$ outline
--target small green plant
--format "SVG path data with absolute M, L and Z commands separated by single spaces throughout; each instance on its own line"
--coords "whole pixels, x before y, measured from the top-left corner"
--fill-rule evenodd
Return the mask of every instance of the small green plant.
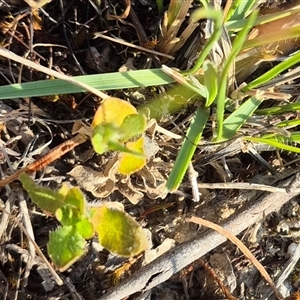
M 86 245 L 86 240 L 91 239 L 96 233 L 101 245 L 114 254 L 127 257 L 133 256 L 145 250 L 147 243 L 142 229 L 134 219 L 123 211 L 121 204 L 106 203 L 101 205 L 87 203 L 81 190 L 77 187 L 70 188 L 65 185 L 56 191 L 36 185 L 28 175 L 22 174 L 19 178 L 34 203 L 38 205 L 42 210 L 55 215 L 61 226 L 50 234 L 47 248 L 49 256 L 54 264 L 60 271 L 64 271 L 83 255 Z M 91 129 L 87 128 L 85 134 L 89 135 L 95 152 L 99 154 L 113 150 L 119 151 L 119 172 L 128 175 L 141 169 L 146 163 L 143 134 L 146 128 L 147 121 L 145 116 L 141 114 L 129 103 L 120 99 L 111 97 L 104 100 L 97 110 L 92 123 Z
M 121 204 L 107 202 L 100 205 L 96 203 L 87 203 L 81 190 L 77 187 L 70 188 L 64 184 L 59 190 L 53 190 L 37 185 L 27 174 L 22 174 L 19 178 L 24 188 L 28 193 L 34 203 L 39 206 L 42 210 L 54 215 L 61 224 L 56 230 L 50 233 L 47 248 L 48 253 L 54 265 L 62 272 L 66 270 L 84 254 L 87 242 L 85 242 L 97 234 L 100 244 L 105 248 L 114 254 L 125 257 L 129 257 L 137 255 L 146 249 L 147 243 L 146 237 L 141 227 L 131 216 L 124 212 Z
M 131 174 L 141 169 L 146 164 L 146 160 L 144 150 L 144 139 L 142 135 L 146 128 L 147 122 L 146 118 L 143 114 L 139 114 L 134 106 L 127 102 L 117 98 L 111 97 L 104 100 L 97 110 L 92 123 L 92 130 L 91 139 L 94 150 L 99 154 L 102 154 L 107 151 L 112 150 L 120 151 L 119 163 L 119 167 L 118 171 L 123 174 Z M 134 142 L 130 140 L 135 139 Z M 141 136 L 137 139 L 135 138 Z
M 88 90 L 105 99 L 109 97 L 98 90 L 117 90 L 136 87 L 147 87 L 167 84 L 175 81 L 179 84 L 168 92 L 167 102 L 164 95 L 159 95 L 148 102 L 143 103 L 138 109 L 138 113 L 144 113 L 159 120 L 166 115 L 174 113 L 202 98 L 203 104 L 199 106 L 188 130 L 182 147 L 166 185 L 167 191 L 173 191 L 178 188 L 190 163 L 197 146 L 203 137 L 203 131 L 213 127 L 211 142 L 216 143 L 229 140 L 237 135 L 239 131 L 253 115 L 279 114 L 284 110 L 299 111 L 297 104 L 281 105 L 282 111 L 274 111 L 274 107 L 264 111 L 257 108 L 269 97 L 263 96 L 267 87 L 272 89 L 274 85 L 272 81 L 283 75 L 299 62 L 300 55 L 296 52 L 290 55 L 292 48 L 282 56 L 279 42 L 289 40 L 293 41 L 300 36 L 299 23 L 294 21 L 293 26 L 280 26 L 275 35 L 273 30 L 254 36 L 250 33 L 260 32 L 260 26 L 266 24 L 275 25 L 276 20 L 281 20 L 299 14 L 300 8 L 296 5 L 286 10 L 260 15 L 256 10 L 258 3 L 254 0 L 245 1 L 235 0 L 222 12 L 218 7 L 211 7 L 211 1 L 205 0 L 200 1 L 203 7 L 194 11 L 189 18 L 189 24 L 182 33 L 180 29 L 192 1 L 185 1 L 183 6 L 180 1 L 170 1 L 162 23 L 162 33 L 159 37 L 158 51 L 166 53 L 178 53 L 181 46 L 198 24 L 199 20 L 207 18 L 212 26 L 206 26 L 210 36 L 203 47 L 190 70 L 179 72 L 164 66 L 160 69 L 152 69 L 69 77 L 50 70 L 0 47 L 0 55 L 21 64 L 60 79 L 48 80 L 1 86 L 0 100 L 5 99 L 74 93 Z M 120 173 L 130 174 L 142 168 L 145 163 L 143 155 L 143 125 L 146 121 L 133 110 L 116 125 L 113 115 L 107 121 L 100 112 L 102 121 L 93 122 L 91 137 L 96 152 L 101 153 L 111 150 L 120 151 Z M 291 145 L 300 142 L 299 133 L 287 135 L 265 135 L 258 137 L 244 137 L 244 139 L 259 143 L 266 143 L 284 150 L 299 152 L 298 148 Z M 240 86 L 236 91 L 236 98 L 232 92 L 232 80 L 235 76 L 238 86 L 253 73 L 262 61 L 277 60 L 283 60 L 251 82 Z M 299 120 L 286 120 L 275 126 L 281 129 L 288 130 L 299 125 Z M 224 55 L 220 62 L 210 55 L 220 53 L 215 46 L 218 42 Z M 163 12 L 163 1 L 156 0 L 158 11 Z M 290 19 L 285 19 L 286 24 L 290 24 Z M 209 124 L 213 120 L 215 128 Z M 115 113 L 123 110 L 116 108 Z

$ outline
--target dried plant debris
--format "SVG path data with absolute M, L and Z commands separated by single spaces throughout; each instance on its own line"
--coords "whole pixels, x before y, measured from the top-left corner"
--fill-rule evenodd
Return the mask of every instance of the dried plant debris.
M 220 144 L 221 150 L 205 144 L 211 133 L 210 127 L 204 132 L 203 145 L 197 145 L 197 153 L 192 162 L 196 174 L 194 187 L 202 192 L 199 202 L 192 202 L 191 183 L 187 175 L 179 190 L 172 194 L 166 194 L 165 185 L 193 114 L 202 101 L 191 92 L 172 85 L 107 91 L 107 95 L 124 99 L 136 107 L 156 97 L 162 102 L 157 113 L 159 121 L 150 120 L 144 138 L 144 147 L 147 163 L 141 170 L 128 176 L 118 174 L 120 153 L 110 151 L 96 156 L 89 140 L 81 140 L 75 151 L 67 151 L 49 166 L 40 165 L 40 169 L 25 169 L 33 162 L 73 138 L 72 125 L 75 120 L 84 124 L 81 134 L 88 137 L 91 121 L 102 100 L 91 94 L 58 95 L 0 101 L 0 171 L 2 180 L 20 170 L 27 171 L 45 188 L 56 187 L 61 181 L 69 186 L 80 186 L 91 204 L 113 201 L 116 206 L 123 204 L 126 212 L 139 223 L 147 237 L 148 247 L 144 253 L 130 259 L 117 257 L 109 253 L 95 239 L 87 240 L 84 255 L 73 265 L 62 272 L 54 271 L 63 284 L 59 286 L 49 272 L 53 266 L 49 266 L 34 252 L 32 243 L 18 224 L 23 223 L 43 253 L 47 252 L 48 234 L 59 226 L 53 216 L 38 209 L 19 185 L 17 180 L 0 187 L 0 299 L 122 299 L 135 292 L 130 299 L 260 299 L 273 299 L 272 291 L 246 257 L 223 237 L 186 221 L 194 215 L 222 225 L 239 237 L 272 278 L 277 288 L 285 299 L 300 300 L 299 259 L 300 223 L 298 186 L 290 190 L 283 181 L 299 169 L 298 156 L 269 149 L 259 150 L 257 145 L 236 138 L 231 145 Z M 148 0 L 62 1 L 19 1 L 0 1 L 0 42 L 2 47 L 39 66 L 70 76 L 158 68 L 163 64 L 183 70 L 192 68 L 203 47 L 213 33 L 214 21 L 205 19 L 194 22 L 191 18 L 192 12 L 206 2 L 218 9 L 247 1 L 152 1 Z M 265 45 L 244 49 L 237 57 L 228 88 L 233 110 L 249 96 L 263 98 L 262 108 L 268 108 L 271 101 L 293 102 L 299 93 L 299 67 L 293 67 L 268 82 L 258 94 L 256 90 L 243 91 L 244 84 L 295 53 L 299 45 L 299 39 L 284 39 L 275 44 L 271 37 L 299 27 L 299 12 L 270 23 L 256 26 L 246 43 L 268 41 Z M 0 62 L 0 85 L 28 82 L 44 79 L 52 80 L 52 76 L 1 57 Z M 262 116 L 252 117 L 243 129 L 246 135 L 261 132 L 286 134 L 276 124 L 298 118 L 298 108 L 273 119 Z M 222 36 L 207 58 L 220 66 L 231 53 L 231 44 L 235 34 L 223 25 Z M 256 1 L 263 15 L 289 10 L 300 5 L 300 0 Z M 185 106 L 174 116 L 170 98 L 179 99 Z M 193 83 L 202 73 L 202 69 L 190 79 Z M 215 122 L 213 108 L 210 115 L 213 127 Z M 249 190 L 254 183 L 262 188 Z M 203 265 L 196 259 L 202 255 Z
M 111 157 L 104 168 L 103 172 L 94 170 L 90 167 L 79 165 L 81 166 L 75 166 L 68 174 L 76 179 L 77 184 L 85 190 L 92 193 L 93 196 L 97 198 L 106 198 L 113 192 L 116 190 L 118 191 L 133 204 L 137 204 L 144 196 L 144 192 L 150 199 L 165 198 L 165 192 L 164 188 L 168 172 L 170 169 L 170 165 L 157 158 L 150 160 L 142 170 L 130 176 L 121 175 L 117 173 L 119 160 L 116 153 L 115 155 Z

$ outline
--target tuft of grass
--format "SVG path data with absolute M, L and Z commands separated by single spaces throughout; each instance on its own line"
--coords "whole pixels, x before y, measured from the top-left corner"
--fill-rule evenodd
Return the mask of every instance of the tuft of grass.
M 266 114 L 291 112 L 300 108 L 297 104 L 291 104 L 261 110 L 257 110 L 266 98 L 264 91 L 252 89 L 258 88 L 266 84 L 274 77 L 285 72 L 299 62 L 299 53 L 295 53 L 271 69 L 240 89 L 240 99 L 232 100 L 228 94 L 229 67 L 242 55 L 248 59 L 244 62 L 247 66 L 259 64 L 262 60 L 277 60 L 279 55 L 273 55 L 276 51 L 277 47 L 275 42 L 279 43 L 284 38 L 292 39 L 299 36 L 300 32 L 297 27 L 285 29 L 283 34 L 270 33 L 252 40 L 248 39 L 251 29 L 262 22 L 271 22 L 298 13 L 299 7 L 291 9 L 287 12 L 278 13 L 268 16 L 258 17 L 258 11 L 252 10 L 254 1 L 235 1 L 235 5 L 231 7 L 227 15 L 228 25 L 227 31 L 238 32 L 233 40 L 232 49 L 222 66 L 209 74 L 207 66 L 204 62 L 207 57 L 207 52 L 212 50 L 211 45 L 215 43 L 220 35 L 220 17 L 217 13 L 211 13 L 206 10 L 201 10 L 200 17 L 202 17 L 203 12 L 207 13 L 207 17 L 213 18 L 215 22 L 214 31 L 204 47 L 205 54 L 200 54 L 192 70 L 183 72 L 184 76 L 194 74 L 202 69 L 202 77 L 201 82 L 205 81 L 206 94 L 198 92 L 207 106 L 216 107 L 216 114 L 211 117 L 216 120 L 216 128 L 213 132 L 212 142 L 226 141 L 236 136 L 241 128 L 245 125 L 248 119 L 255 114 Z M 173 191 L 178 188 L 191 161 L 192 155 L 201 138 L 205 125 L 201 122 L 208 119 L 203 110 L 198 109 L 192 122 L 187 131 L 187 135 L 178 155 L 166 186 L 168 191 Z M 299 149 L 291 145 L 299 142 L 299 133 L 289 133 L 288 128 L 292 122 L 284 122 L 278 126 L 287 131 L 288 135 L 282 135 L 279 130 L 276 134 L 269 134 L 258 137 L 244 136 L 245 140 L 258 143 L 264 143 L 275 147 L 279 149 L 299 153 Z M 190 81 L 193 90 L 199 89 L 200 82 Z M 184 80 L 177 75 L 177 82 L 188 87 Z M 260 56 L 253 49 L 258 46 L 262 46 L 266 48 L 259 48 Z M 245 70 L 252 70 L 246 74 L 241 78 L 246 78 L 249 73 L 255 70 L 250 67 Z M 245 94 L 250 91 L 256 95 L 250 97 Z M 293 126 L 299 125 L 299 120 L 293 120 Z M 241 72 L 241 65 L 237 67 L 237 72 Z M 244 24 L 233 29 L 233 25 Z M 217 76 L 217 84 L 212 76 Z M 237 103 L 244 98 L 242 105 Z M 234 108 L 233 112 L 231 107 L 234 102 Z M 229 116 L 225 117 L 227 110 Z M 214 65 L 212 60 L 209 65 Z M 244 53 L 241 49 L 247 49 Z
M 209 107 L 216 104 L 216 112 L 217 128 L 215 134 L 215 141 L 218 142 L 232 138 L 236 133 L 239 128 L 243 125 L 260 103 L 259 101 L 248 101 L 236 111 L 235 116 L 239 116 L 239 118 L 235 118 L 233 123 L 232 119 L 224 124 L 224 115 L 225 109 L 229 70 L 234 60 L 239 53 L 246 38 L 256 19 L 258 12 L 254 11 L 248 19 L 246 25 L 237 36 L 233 43 L 231 52 L 226 60 L 219 70 L 212 71 L 214 65 L 210 65 L 210 68 L 204 68 L 204 74 L 205 82 L 211 81 L 211 75 L 216 76 L 220 74 L 217 78 L 216 84 L 206 85 L 206 100 L 204 100 L 204 109 L 198 108 L 194 118 L 187 132 L 187 135 L 177 157 L 169 178 L 166 185 L 167 191 L 174 191 L 178 188 L 185 174 L 190 163 L 195 150 L 201 138 L 204 129 L 208 118 Z M 210 39 L 204 48 L 205 54 L 199 56 L 198 60 L 195 65 L 197 68 L 194 67 L 189 73 L 193 72 L 196 73 L 203 64 L 205 58 L 221 35 L 221 28 L 220 24 L 221 12 L 209 9 L 201 9 L 195 13 L 195 18 L 201 18 L 206 14 L 215 20 L 215 30 Z M 226 129 L 224 133 L 224 128 Z

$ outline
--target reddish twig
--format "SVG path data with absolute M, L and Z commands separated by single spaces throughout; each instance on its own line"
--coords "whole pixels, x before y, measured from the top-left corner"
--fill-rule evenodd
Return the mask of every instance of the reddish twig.
M 67 141 L 57 146 L 50 151 L 50 152 L 43 156 L 39 159 L 25 167 L 17 171 L 3 180 L 0 180 L 0 188 L 8 184 L 9 184 L 18 178 L 22 173 L 27 172 L 32 172 L 40 170 L 59 158 L 73 149 L 77 146 L 83 143 L 87 140 L 87 137 L 81 134 L 79 134 Z

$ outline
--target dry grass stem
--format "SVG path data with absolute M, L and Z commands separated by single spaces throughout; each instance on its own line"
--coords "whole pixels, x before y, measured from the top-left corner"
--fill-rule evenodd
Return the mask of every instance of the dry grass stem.
M 136 45 L 133 44 L 120 39 L 114 38 L 104 35 L 100 33 L 95 33 L 94 35 L 94 39 L 99 37 L 110 41 L 124 45 L 138 50 L 160 56 L 165 57 L 172 60 L 174 59 L 174 57 L 170 55 L 164 53 L 149 49 Z
M 192 33 L 195 27 L 191 25 L 190 26 L 187 32 L 184 33 L 184 37 L 183 36 L 177 37 L 179 30 L 187 15 L 189 9 L 193 1 L 191 0 L 185 1 L 181 1 L 178 8 L 178 2 L 175 0 L 170 2 L 169 10 L 165 13 L 162 26 L 162 38 L 158 46 L 159 51 L 168 54 L 174 54 L 175 51 L 173 49 L 177 43 L 185 44 L 184 38 L 189 37 Z
M 230 231 L 226 230 L 220 226 L 211 222 L 198 217 L 197 217 L 192 216 L 189 220 L 191 222 L 207 227 L 216 231 L 223 235 L 238 247 L 248 259 L 252 262 L 269 284 L 274 292 L 277 298 L 281 300 L 283 300 L 282 296 L 275 285 L 270 276 L 265 269 L 250 251 L 237 237 L 233 235 Z
M 17 218 L 8 213 L 4 208 L 0 207 L 0 210 L 4 213 L 9 215 L 9 218 L 13 219 L 13 220 L 19 227 L 24 233 L 30 242 L 34 246 L 35 250 L 40 257 L 47 266 L 49 271 L 58 285 L 60 286 L 63 285 L 63 281 L 58 275 L 53 268 L 40 249 L 26 229 L 21 222 L 19 222 Z
M 24 58 L 8 50 L 1 47 L 0 48 L 0 56 L 6 57 L 6 58 L 17 62 L 30 68 L 32 68 L 48 75 L 68 82 L 81 88 L 94 94 L 102 99 L 105 99 L 109 97 L 108 95 L 90 86 L 83 83 L 77 81 L 71 77 L 50 69 Z

